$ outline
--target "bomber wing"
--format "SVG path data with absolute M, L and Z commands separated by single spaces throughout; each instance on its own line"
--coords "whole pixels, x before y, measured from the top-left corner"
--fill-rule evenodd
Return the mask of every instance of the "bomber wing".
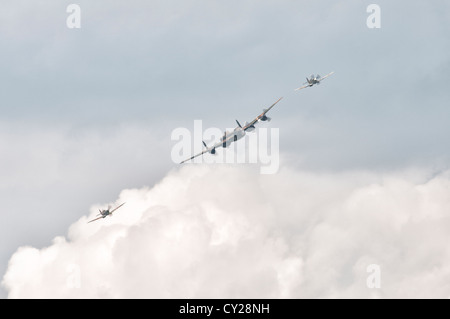
M 210 147 L 206 147 L 203 151 L 187 159 L 179 163 L 182 164 L 193 159 L 206 153 L 211 152 L 211 150 L 216 148 L 222 146 L 222 142 L 218 143 L 217 143 Z M 207 145 L 203 142 L 205 146 Z
M 259 115 L 253 120 L 249 123 L 243 127 L 243 129 L 244 131 L 251 127 L 256 123 L 269 111 L 284 97 L 281 97 L 267 109 L 266 109 Z
M 182 164 L 195 158 L 208 152 L 207 148 L 206 150 L 204 150 L 201 152 L 193 156 L 188 159 L 187 159 L 183 161 L 179 163 Z

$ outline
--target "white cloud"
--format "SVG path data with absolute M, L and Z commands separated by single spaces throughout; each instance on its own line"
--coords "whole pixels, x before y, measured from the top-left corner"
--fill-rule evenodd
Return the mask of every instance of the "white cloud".
M 170 117 L 173 127 L 190 125 L 192 118 L 215 119 L 207 124 L 225 127 L 236 118 L 251 119 L 257 107 L 293 88 L 310 72 L 336 71 L 336 77 L 324 87 L 306 90 L 275 109 L 273 125 L 281 127 L 282 151 L 289 150 L 293 164 L 301 163 L 303 169 L 391 168 L 420 163 L 448 162 L 447 106 L 446 84 L 448 61 L 445 11 L 441 5 L 380 3 L 384 20 L 381 32 L 374 33 L 366 28 L 366 4 L 354 2 L 256 1 L 214 3 L 201 0 L 119 3 L 82 1 L 82 29 L 74 32 L 65 26 L 67 4 L 36 0 L 33 5 L 18 5 L 16 0 L 2 3 L 0 26 L 4 75 L 2 124 L 0 128 L 2 214 L 0 260 L 25 242 L 39 247 L 94 201 L 103 201 L 124 187 L 153 183 L 171 164 L 169 156 L 170 140 L 163 141 L 148 130 Z M 325 175 L 296 172 L 264 177 L 238 169 L 244 178 L 235 175 L 235 170 L 204 171 L 198 167 L 171 174 L 157 188 L 123 191 L 124 211 L 106 224 L 87 228 L 83 220 L 71 226 L 67 240 L 61 237 L 48 249 L 21 248 L 13 257 L 5 282 L 12 296 L 35 295 L 60 296 L 211 296 L 253 296 L 256 289 L 261 296 L 342 296 L 449 295 L 446 287 L 438 282 L 446 277 L 446 242 L 447 175 L 441 175 L 425 184 L 409 176 L 350 173 Z M 383 291 L 369 294 L 365 286 L 366 264 L 381 263 Z M 83 126 L 95 122 L 97 131 L 54 129 L 55 123 L 77 123 Z M 113 123 L 139 120 L 145 127 L 111 127 Z M 80 270 L 80 290 L 60 288 L 76 281 Z M 26 123 L 17 129 L 16 123 L 6 124 L 10 117 Z M 401 74 L 402 81 L 385 81 Z M 28 262 L 40 265 L 29 271 Z M 254 273 L 249 265 L 261 266 Z M 188 250 L 198 243 L 198 250 Z M 142 230 L 153 229 L 156 235 Z
M 7 122 L 0 120 L 0 186 L 2 211 L 1 212 L 2 222 L 0 226 L 0 278 L 5 272 L 10 255 L 20 246 L 29 245 L 40 248 L 49 244 L 52 238 L 59 234 L 64 234 L 70 224 L 86 212 L 89 206 L 111 200 L 124 188 L 147 185 L 152 185 L 164 176 L 166 170 L 174 164 L 170 160 L 170 141 L 165 130 L 155 125 L 143 126 L 127 124 L 114 125 L 101 121 L 97 127 L 81 127 L 74 125 L 48 123 L 40 124 L 19 121 Z M 0 298 L 5 296 L 4 291 L 0 288 Z
M 450 274 L 450 252 L 447 246 L 450 226 L 449 209 L 450 173 L 442 173 L 430 178 L 425 171 L 404 171 L 400 173 L 379 174 L 359 172 L 321 174 L 285 169 L 278 174 L 269 176 L 260 175 L 252 167 L 187 165 L 170 173 L 153 188 L 123 190 L 115 203 L 128 202 L 113 217 L 87 224 L 99 207 L 93 205 L 90 215 L 81 218 L 70 227 L 67 238 L 57 237 L 48 248 L 21 247 L 11 258 L 3 282 L 11 298 L 79 298 L 113 297 L 118 298 L 215 298 L 368 297 L 449 297 L 450 288 L 446 283 Z M 367 267 L 373 263 L 381 268 L 381 289 L 370 289 L 366 287 Z

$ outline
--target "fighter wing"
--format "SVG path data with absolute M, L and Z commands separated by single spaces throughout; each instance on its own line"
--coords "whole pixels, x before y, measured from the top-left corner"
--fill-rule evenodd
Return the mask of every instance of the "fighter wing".
M 104 218 L 103 216 L 96 218 L 88 222 L 89 223 L 95 221 L 99 219 Z
M 119 208 L 125 204 L 125 202 L 123 203 L 117 207 L 110 211 L 110 215 L 111 214 Z
M 244 131 L 251 127 L 256 123 L 269 111 L 284 97 L 281 97 L 267 109 L 263 110 L 265 111 L 259 115 L 253 120 L 249 123 L 243 127 L 243 129 Z
M 310 86 L 308 83 L 307 85 L 303 85 L 303 86 L 296 89 L 294 90 L 296 91 L 306 88 Z
M 322 77 L 321 77 L 319 81 L 321 81 L 325 79 L 335 73 L 333 72 L 332 72 L 328 74 Z

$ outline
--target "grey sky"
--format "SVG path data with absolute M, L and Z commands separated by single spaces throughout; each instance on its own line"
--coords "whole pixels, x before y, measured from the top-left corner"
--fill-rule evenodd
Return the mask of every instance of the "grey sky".
M 91 206 L 114 200 L 122 189 L 154 184 L 176 165 L 170 161 L 170 132 L 178 126 L 191 127 L 194 119 L 204 119 L 204 126 L 231 127 L 236 118 L 242 121 L 251 119 L 263 108 L 282 96 L 286 97 L 272 112 L 272 125 L 280 128 L 281 150 L 285 163 L 305 169 L 334 171 L 356 169 L 387 170 L 417 165 L 443 170 L 448 167 L 450 134 L 449 84 L 450 80 L 450 4 L 446 1 L 375 1 L 381 8 L 381 30 L 367 29 L 367 6 L 373 1 L 154 1 L 77 1 L 82 10 L 82 28 L 76 31 L 66 28 L 66 8 L 71 1 L 3 1 L 0 16 L 0 86 L 0 169 L 3 212 L 0 230 L 0 273 L 5 272 L 7 260 L 19 245 L 44 246 L 56 235 L 64 234 L 68 226 Z M 310 73 L 324 74 L 332 71 L 337 72 L 320 86 L 293 93 Z

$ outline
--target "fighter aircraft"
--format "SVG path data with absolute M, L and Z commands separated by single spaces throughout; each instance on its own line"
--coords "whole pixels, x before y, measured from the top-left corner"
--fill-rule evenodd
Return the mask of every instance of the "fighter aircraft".
M 233 131 L 229 132 L 225 132 L 220 141 L 209 147 L 208 147 L 204 141 L 202 141 L 205 148 L 203 151 L 179 163 L 182 164 L 206 153 L 215 154 L 216 152 L 216 148 L 221 147 L 225 148 L 229 146 L 233 142 L 235 142 L 245 136 L 246 132 L 250 132 L 255 130 L 255 124 L 261 121 L 269 121 L 272 119 L 265 114 L 272 109 L 282 98 L 281 97 L 267 109 L 263 109 L 262 113 L 249 123 L 245 122 L 243 127 L 237 119 L 236 122 L 239 125 Z
M 99 217 L 94 219 L 88 222 L 89 223 L 97 220 L 103 218 L 107 217 L 108 215 L 111 216 L 112 216 L 112 213 L 125 204 L 125 202 L 120 205 L 112 210 L 111 211 L 109 206 L 108 209 L 105 210 L 101 210 L 99 209 L 100 214 L 96 215 L 99 216 L 101 217 Z
M 320 82 L 333 74 L 335 72 L 332 72 L 323 77 L 317 74 L 317 75 L 312 74 L 309 79 L 308 77 L 306 78 L 307 82 L 303 83 L 303 86 L 296 89 L 295 90 L 295 91 L 303 89 L 309 87 L 311 87 L 316 84 L 320 84 Z

